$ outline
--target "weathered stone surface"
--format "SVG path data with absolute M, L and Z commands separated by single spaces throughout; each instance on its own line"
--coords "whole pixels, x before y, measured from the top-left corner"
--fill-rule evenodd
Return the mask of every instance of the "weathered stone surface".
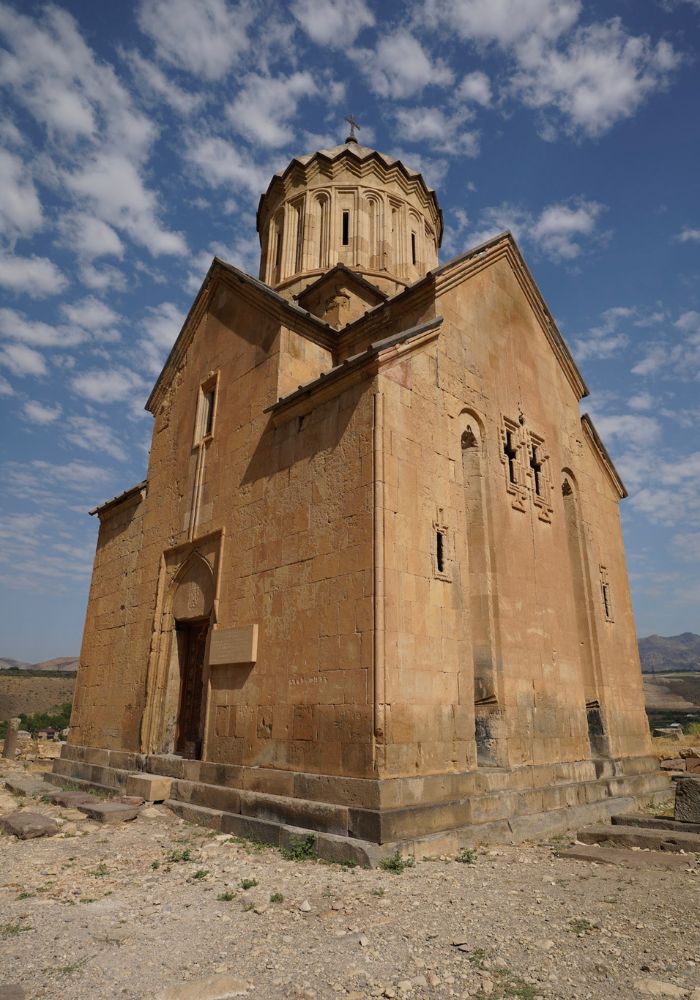
M 659 765 L 661 770 L 670 771 L 684 771 L 686 768 L 686 761 L 680 757 L 678 758 L 674 758 L 662 760 Z
M 700 757 L 688 756 L 685 760 L 685 765 L 686 773 L 692 774 L 696 774 L 700 775 Z
M 641 996 L 648 996 L 674 998 L 685 998 L 689 996 L 689 991 L 674 984 L 654 979 L 638 979 L 633 983 L 633 987 Z
M 612 846 L 633 847 L 655 850 L 677 852 L 681 851 L 692 852 L 700 852 L 700 834 L 672 831 L 664 829 L 647 829 L 636 826 L 615 825 L 596 825 L 578 831 L 577 840 L 586 844 L 608 844 Z
M 15 760 L 17 749 L 18 731 L 21 720 L 17 717 L 13 717 L 8 722 L 6 734 L 3 745 L 3 758 Z
M 18 811 L 0 817 L 0 826 L 8 833 L 23 840 L 46 836 L 52 836 L 58 833 L 60 828 L 54 820 L 42 814 L 28 811 Z
M 144 800 L 154 802 L 161 802 L 171 797 L 172 779 L 164 776 L 144 773 L 129 774 L 126 786 L 127 795 L 139 796 Z
M 666 817 L 652 817 L 641 814 L 628 813 L 620 815 L 613 815 L 611 819 L 613 824 L 648 828 L 653 829 L 662 829 L 685 833 L 700 834 L 700 823 L 683 822 Z
M 18 984 L 0 984 L 0 1000 L 25 1000 L 26 994 L 22 986 Z
M 634 851 L 630 849 L 607 847 L 601 847 L 577 845 L 573 847 L 564 849 L 558 852 L 558 857 L 567 860 L 576 860 L 608 865 L 618 865 L 631 868 L 658 868 L 674 870 L 685 870 L 693 863 L 686 857 L 678 854 L 649 851 Z
M 95 821 L 111 825 L 133 820 L 138 816 L 139 808 L 121 803 L 117 802 L 98 803 L 85 803 L 77 807 L 80 811 L 84 813 L 91 819 Z
M 252 988 L 251 984 L 236 977 L 224 974 L 220 974 L 207 977 L 203 979 L 171 986 L 164 989 L 155 996 L 153 1000 L 228 1000 L 235 997 L 245 996 Z
M 700 823 L 700 777 L 685 777 L 676 781 L 676 792 L 674 812 L 674 818 L 679 821 L 695 823 Z
M 97 800 L 88 792 L 74 791 L 59 791 L 51 793 L 50 797 L 50 801 L 55 804 L 68 808 L 74 808 L 81 804 L 93 803 Z
M 50 795 L 54 793 L 55 789 L 52 785 L 30 775 L 17 775 L 5 778 L 5 785 L 9 790 L 22 795 L 31 796 L 36 796 L 45 794 Z

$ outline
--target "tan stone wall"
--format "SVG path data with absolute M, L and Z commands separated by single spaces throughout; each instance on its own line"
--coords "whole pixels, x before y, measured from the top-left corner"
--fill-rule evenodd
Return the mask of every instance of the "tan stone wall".
M 135 569 L 123 577 L 126 536 L 106 554 L 98 552 L 86 630 L 87 670 L 81 671 L 81 683 L 100 690 L 90 703 L 90 726 L 76 730 L 74 740 L 90 745 L 167 750 L 177 706 L 177 674 L 171 606 L 178 573 L 193 550 L 209 560 L 219 580 L 214 610 L 218 628 L 259 625 L 257 663 L 210 668 L 206 755 L 209 760 L 358 775 L 372 772 L 371 628 L 372 624 L 371 390 L 361 385 L 303 418 L 275 428 L 263 408 L 331 365 L 329 352 L 263 314 L 255 305 L 222 288 L 216 293 L 156 416 L 149 469 L 149 493 L 139 512 L 138 531 L 130 528 L 128 552 Z M 194 443 L 201 386 L 218 378 L 213 433 L 203 446 Z M 127 725 L 118 704 L 124 692 L 139 692 L 140 701 Z M 137 745 L 146 689 L 158 707 L 146 719 L 143 747 Z M 134 624 L 129 633 L 115 616 L 119 600 L 127 601 Z
M 69 743 L 119 749 L 139 750 L 139 732 L 144 701 L 140 672 L 132 669 L 132 650 L 147 648 L 150 639 L 137 605 L 137 573 L 143 537 L 143 519 L 145 504 L 139 495 L 106 515 L 100 524 L 70 726 Z
M 500 764 L 542 763 L 589 758 L 585 688 L 561 489 L 561 469 L 570 468 L 579 479 L 591 580 L 591 613 L 601 658 L 596 694 L 608 723 L 611 750 L 616 754 L 649 753 L 648 740 L 616 499 L 606 472 L 583 440 L 578 401 L 507 261 L 502 260 L 437 297 L 436 312 L 446 318 L 437 344 L 381 376 L 380 387 L 385 396 L 388 593 L 387 602 L 387 774 L 404 774 L 457 769 L 475 765 L 472 636 L 475 609 L 469 605 L 470 555 L 466 540 L 469 511 L 462 469 L 461 435 L 468 424 L 483 428 L 486 502 L 489 522 L 491 617 L 494 687 L 499 713 L 494 720 Z M 520 450 L 520 488 L 509 493 L 503 452 L 502 417 L 512 420 L 518 435 L 534 434 L 542 456 L 546 455 L 542 504 L 533 503 L 533 481 L 524 446 Z M 616 622 L 604 622 L 598 579 L 600 562 L 607 567 L 616 604 Z M 449 583 L 435 571 L 435 531 L 444 526 L 452 562 Z

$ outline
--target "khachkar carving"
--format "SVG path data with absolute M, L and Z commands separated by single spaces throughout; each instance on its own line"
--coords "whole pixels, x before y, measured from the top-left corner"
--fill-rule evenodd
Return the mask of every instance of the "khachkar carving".
M 542 437 L 527 428 L 525 416 L 521 413 L 517 421 L 503 416 L 500 430 L 501 446 L 501 459 L 504 469 L 506 490 L 512 499 L 512 507 L 525 513 L 531 500 L 541 520 L 549 523 L 553 511 L 552 498 L 551 463 Z

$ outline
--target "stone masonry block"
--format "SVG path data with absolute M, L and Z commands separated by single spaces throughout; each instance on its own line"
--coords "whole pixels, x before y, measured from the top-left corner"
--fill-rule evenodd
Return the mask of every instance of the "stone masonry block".
M 128 795 L 139 796 L 147 801 L 161 802 L 171 797 L 172 779 L 168 777 L 146 773 L 130 774 L 126 785 L 126 791 Z
M 700 823 L 700 776 L 679 778 L 676 782 L 676 792 L 674 814 L 674 820 L 695 823 Z

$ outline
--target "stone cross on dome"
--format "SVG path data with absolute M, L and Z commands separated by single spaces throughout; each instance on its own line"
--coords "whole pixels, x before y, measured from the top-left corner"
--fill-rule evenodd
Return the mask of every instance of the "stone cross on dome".
M 357 138 L 355 134 L 355 130 L 360 128 L 359 124 L 355 121 L 354 115 L 351 114 L 344 119 L 350 126 L 350 134 L 346 137 L 345 142 L 358 142 Z

